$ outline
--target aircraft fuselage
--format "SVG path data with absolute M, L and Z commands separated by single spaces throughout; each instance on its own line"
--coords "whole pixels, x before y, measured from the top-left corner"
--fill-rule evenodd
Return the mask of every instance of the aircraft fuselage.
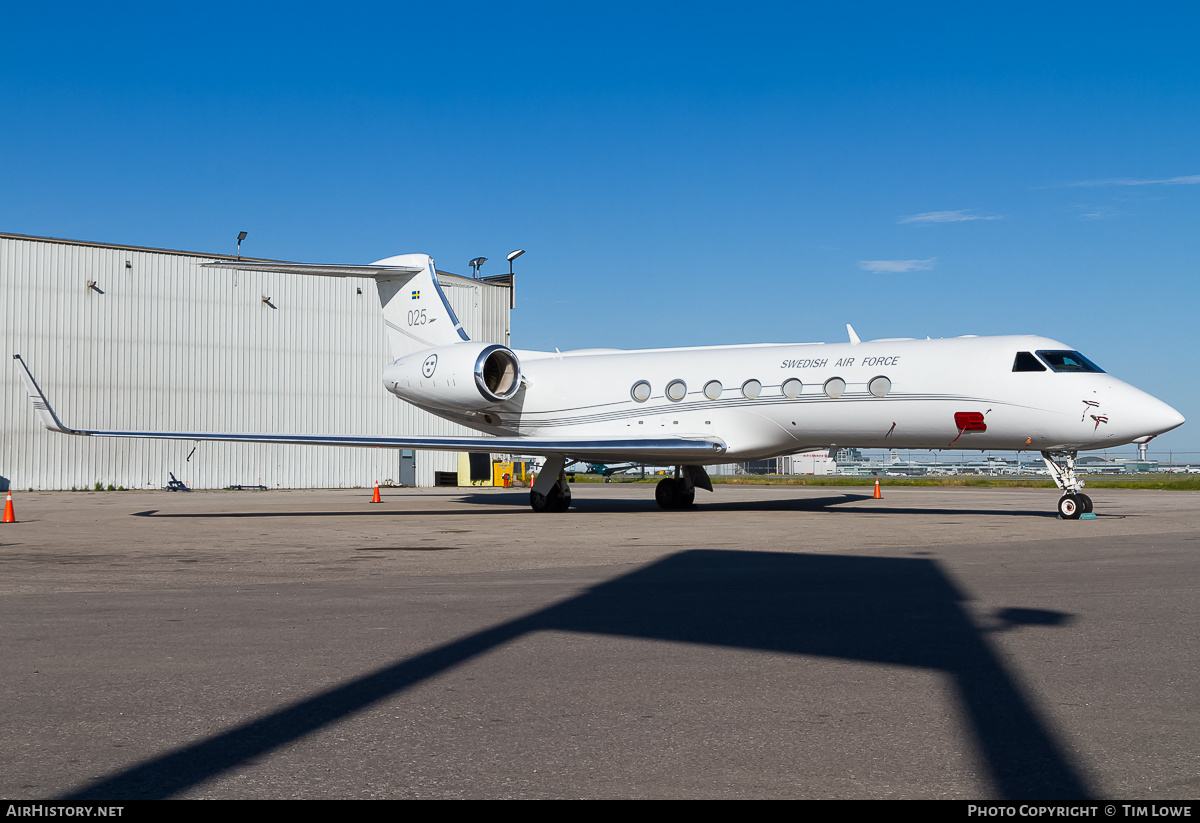
M 390 391 L 444 417 L 492 434 L 543 437 L 601 436 L 614 437 L 715 437 L 726 443 L 726 452 L 705 462 L 720 463 L 763 458 L 827 447 L 1072 451 L 1108 448 L 1158 434 L 1184 422 L 1172 407 L 1102 371 L 1057 371 L 1035 352 L 1070 352 L 1070 346 L 1036 335 L 863 341 L 855 344 L 779 344 L 628 351 L 592 350 L 557 353 L 516 351 L 524 383 L 512 398 L 473 409 L 440 407 L 433 398 L 463 378 L 443 369 L 415 382 L 396 379 L 392 367 L 385 371 L 384 385 Z M 1018 352 L 1033 354 L 1042 371 L 1014 371 Z

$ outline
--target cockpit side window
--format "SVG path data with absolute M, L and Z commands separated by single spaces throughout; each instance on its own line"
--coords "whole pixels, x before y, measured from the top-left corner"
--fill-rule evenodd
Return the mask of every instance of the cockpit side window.
M 1012 370 L 1014 372 L 1044 372 L 1046 368 L 1032 353 L 1024 351 L 1016 354 Z
M 1076 351 L 1054 351 L 1038 350 L 1037 353 L 1050 367 L 1054 372 L 1076 372 L 1103 373 L 1103 370 Z

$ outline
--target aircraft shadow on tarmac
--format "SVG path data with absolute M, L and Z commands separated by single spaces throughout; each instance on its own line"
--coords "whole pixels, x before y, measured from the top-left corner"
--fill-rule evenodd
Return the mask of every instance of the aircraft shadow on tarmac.
M 837 511 L 832 507 L 855 503 L 870 505 L 873 498 L 870 494 L 847 493 L 817 497 L 795 497 L 731 501 L 714 498 L 704 499 L 698 492 L 696 506 L 688 511 L 734 512 L 739 511 Z M 572 513 L 640 512 L 657 512 L 661 511 L 653 499 L 592 499 L 575 495 L 572 500 Z M 1057 512 L 1050 510 L 927 508 L 901 507 L 886 505 L 871 513 L 894 514 L 970 514 L 1016 516 L 1057 517 Z M 475 505 L 511 506 L 528 508 L 528 492 L 522 491 L 513 493 L 483 493 L 465 494 L 459 499 L 464 503 Z M 863 508 L 855 508 L 846 512 L 858 514 L 867 513 Z
M 689 550 L 599 585 L 572 599 L 388 665 L 342 685 L 78 789 L 64 800 L 170 797 L 401 693 L 421 682 L 531 632 L 564 631 L 691 643 L 930 669 L 944 673 L 955 685 L 963 712 L 992 782 L 992 793 L 1001 798 L 1086 798 L 1092 793 L 1076 766 L 991 648 L 985 634 L 1024 625 L 1059 626 L 1069 621 L 1070 614 L 1013 607 L 996 612 L 993 626 L 978 628 L 962 606 L 964 598 L 934 560 L 734 551 Z
M 837 506 L 855 503 L 870 505 L 871 495 L 841 494 L 821 497 L 801 497 L 766 500 L 716 501 L 699 503 L 691 512 L 733 512 L 790 511 L 795 512 L 838 511 Z M 288 510 L 254 512 L 194 512 L 164 513 L 154 509 L 135 512 L 132 516 L 162 518 L 186 518 L 355 517 L 445 515 L 446 509 L 431 510 L 387 507 L 363 511 L 359 510 L 334 511 Z M 457 500 L 469 507 L 455 510 L 455 515 L 495 515 L 519 513 L 530 516 L 527 491 L 513 492 L 466 493 Z M 846 514 L 975 515 L 1056 518 L 1058 513 L 1050 509 L 1042 510 L 901 507 L 886 505 L 874 510 L 861 508 L 841 509 Z M 635 513 L 658 514 L 662 511 L 652 499 L 593 499 L 574 497 L 569 515 L 580 515 L 610 513 Z

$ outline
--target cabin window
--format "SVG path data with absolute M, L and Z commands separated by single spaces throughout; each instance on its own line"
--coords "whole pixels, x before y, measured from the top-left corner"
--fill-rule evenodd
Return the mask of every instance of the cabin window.
M 1054 351 L 1040 350 L 1036 353 L 1056 372 L 1074 372 L 1103 373 L 1103 370 L 1076 351 Z
M 670 382 L 666 388 L 666 394 L 669 399 L 677 402 L 682 400 L 686 395 L 687 391 L 685 382 L 677 379 Z
M 716 380 L 712 380 L 704 385 L 704 395 L 711 400 L 715 400 L 719 399 L 723 391 L 723 387 L 720 381 Z
M 782 392 L 785 396 L 793 399 L 799 397 L 803 388 L 802 382 L 796 378 L 791 378 L 782 383 Z
M 887 395 L 890 391 L 892 384 L 889 378 L 885 376 L 877 376 L 868 383 L 868 390 L 873 396 L 882 398 Z
M 761 382 L 755 379 L 751 379 L 744 382 L 741 389 L 744 397 L 752 400 L 758 398 L 761 393 L 762 387 Z
M 648 381 L 642 380 L 635 383 L 631 389 L 631 396 L 637 402 L 644 402 L 649 399 L 651 392 L 651 388 Z
M 824 385 L 824 391 L 826 395 L 832 398 L 838 398 L 845 392 L 847 385 L 844 379 L 837 376 L 826 381 Z
M 1017 352 L 1012 369 L 1013 372 L 1043 372 L 1047 369 L 1031 352 Z

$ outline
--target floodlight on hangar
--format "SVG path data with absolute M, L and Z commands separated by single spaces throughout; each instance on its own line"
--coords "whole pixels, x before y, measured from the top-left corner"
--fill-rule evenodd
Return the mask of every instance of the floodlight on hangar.
M 519 249 L 511 252 L 507 255 L 507 259 L 510 264 L 510 276 L 513 272 L 513 261 L 518 257 L 525 253 L 525 249 Z

